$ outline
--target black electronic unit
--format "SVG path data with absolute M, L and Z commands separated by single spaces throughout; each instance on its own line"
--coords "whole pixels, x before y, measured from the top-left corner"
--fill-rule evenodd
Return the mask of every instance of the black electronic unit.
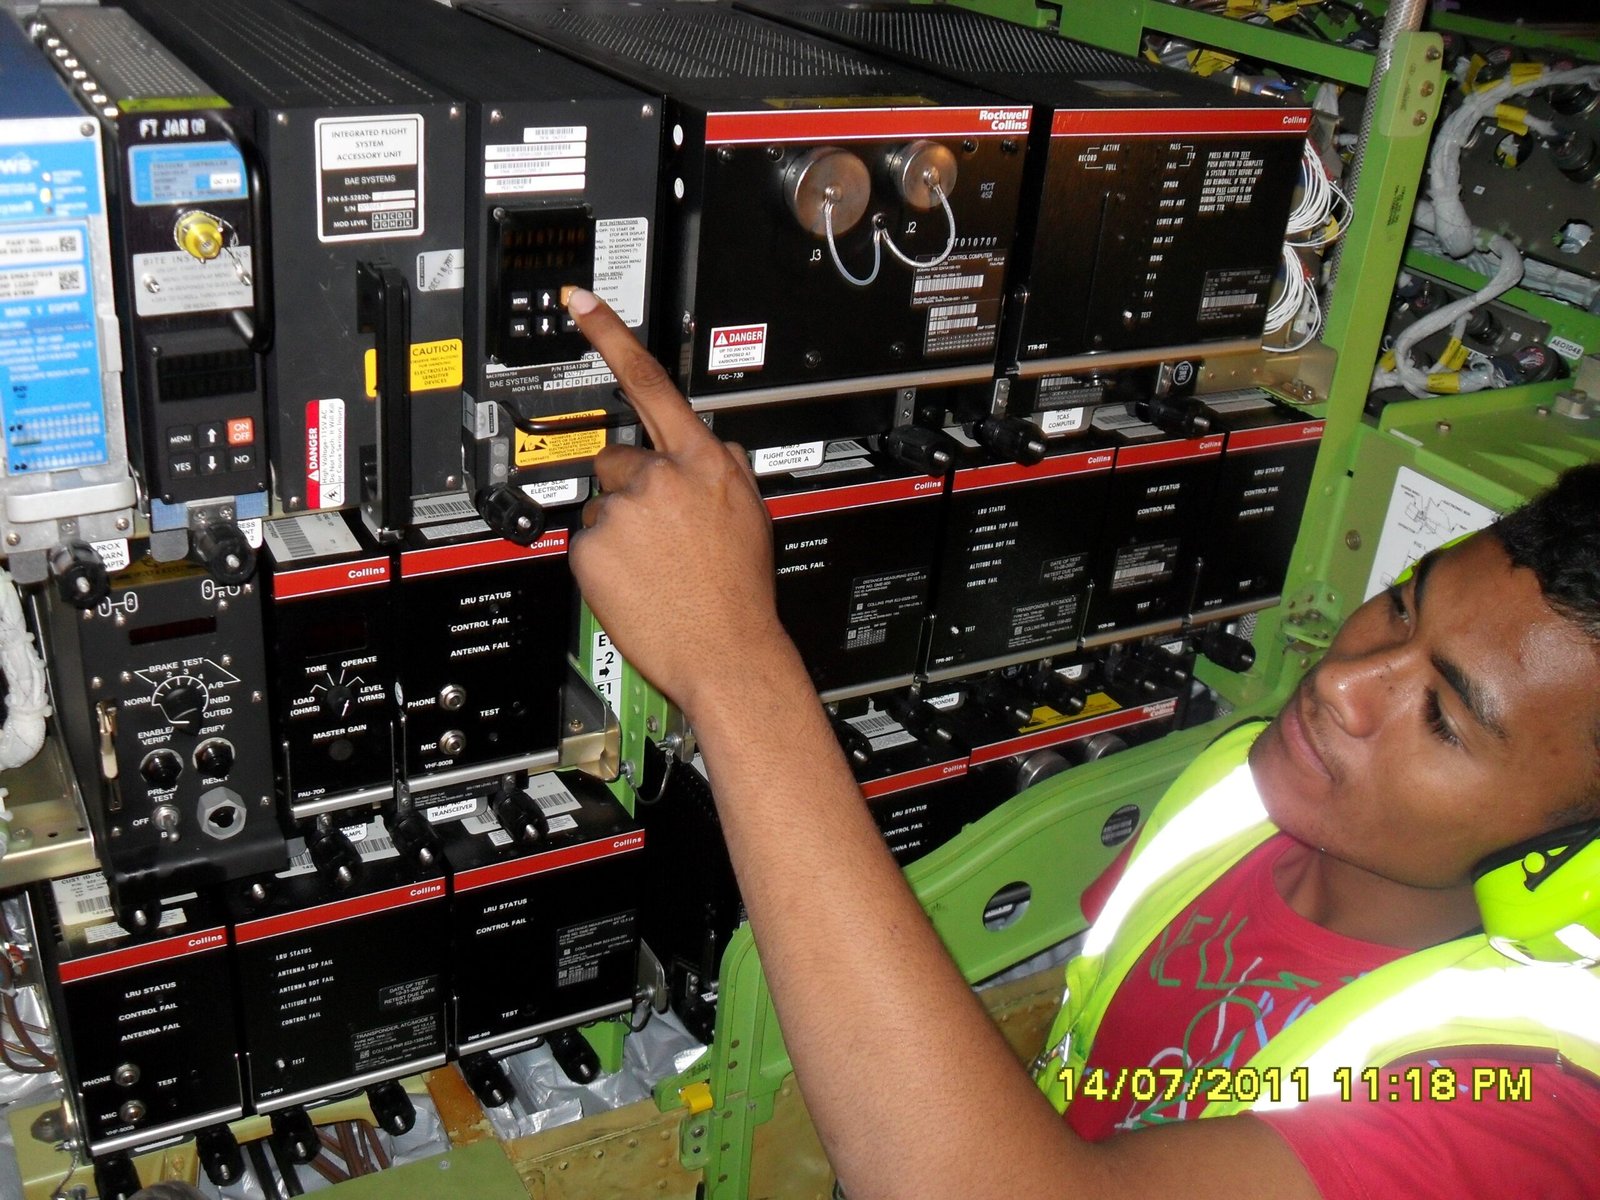
M 566 557 L 569 533 L 566 527 L 552 528 L 528 547 L 492 535 L 476 518 L 415 529 L 398 555 L 389 619 L 393 635 L 405 648 L 395 657 L 395 692 L 402 717 L 397 746 L 400 773 L 410 791 L 438 797 L 472 790 L 478 781 L 518 770 L 554 765 L 558 757 L 562 695 L 567 676 L 574 587 Z
M 1199 553 L 1198 577 L 1190 606 L 1195 621 L 1223 620 L 1278 603 L 1305 507 L 1325 422 L 1277 401 L 1256 388 L 1200 397 L 1212 420 L 1212 428 L 1227 434 L 1210 517 Z
M 655 349 L 698 409 L 760 404 L 861 391 L 986 381 L 993 367 L 1005 271 L 1015 228 L 1028 125 L 1028 109 L 828 43 L 718 3 L 594 0 L 568 4 L 477 0 L 460 6 L 664 96 L 669 137 L 663 169 L 673 193 L 665 199 L 658 261 L 663 265 Z
M 925 669 L 928 678 L 939 679 L 1076 648 L 1088 607 L 1089 591 L 1101 546 L 1116 449 L 1079 440 L 1063 443 L 1035 465 L 997 464 L 960 467 L 954 472 L 947 501 L 941 562 Z
M 1193 437 L 1165 429 L 1128 410 L 1133 406 L 1115 403 L 1098 407 L 1092 419 L 1093 427 L 1117 445 L 1116 463 L 1106 503 L 1102 551 L 1096 557 L 1092 593 L 1082 641 L 1087 646 L 1179 628 L 1188 614 L 1198 559 L 1205 541 L 1225 435 L 1216 432 Z
M 968 816 L 963 782 L 968 768 L 967 747 L 954 737 L 941 715 L 904 693 L 890 698 L 878 697 L 860 711 L 846 716 L 843 705 L 834 725 L 868 808 L 891 854 L 902 867 L 915 861 L 959 833 Z
M 1032 106 L 1029 187 L 1022 212 L 1000 361 L 1019 370 L 1026 390 L 1038 377 L 1093 363 L 1111 365 L 1198 352 L 1258 348 L 1310 121 L 1310 110 L 1227 88 L 1212 81 L 952 5 L 877 3 L 826 4 L 811 0 L 739 0 L 741 6 L 906 64 Z M 1012 412 L 1034 411 L 1022 396 Z
M 271 340 L 271 317 L 258 302 L 265 290 L 253 257 L 264 240 L 256 225 L 264 206 L 260 173 L 246 160 L 236 128 L 242 116 L 120 9 L 73 5 L 42 7 L 33 19 L 34 36 L 75 86 L 82 104 L 103 124 L 118 300 L 124 338 L 125 400 L 131 455 L 148 503 L 152 554 L 161 559 L 183 558 L 193 548 L 220 582 L 237 583 L 251 577 L 255 553 L 237 523 L 267 516 L 266 412 L 261 355 Z
M 637 809 L 648 840 L 639 866 L 646 896 L 672 896 L 674 902 L 645 904 L 640 913 L 640 934 L 666 974 L 671 1007 L 693 1037 L 708 1044 L 713 1040 L 722 957 L 733 934 L 745 918 L 742 899 L 726 847 L 709 782 L 699 767 L 653 755 L 645 771 L 644 789 L 654 801 Z
M 84 795 L 98 858 L 109 879 L 120 920 L 137 933 L 154 930 L 161 896 L 277 868 L 286 861 L 286 843 L 275 800 L 260 592 L 257 584 L 222 585 L 191 563 L 158 563 L 141 556 L 132 567 L 111 577 L 109 598 L 86 612 L 55 599 L 45 607 L 52 658 L 54 696 Z
M 229 964 L 229 942 L 225 918 L 208 899 L 191 894 L 168 902 L 159 929 L 137 939 L 115 922 L 105 878 L 98 871 L 39 884 L 29 899 L 71 1104 L 86 1152 L 96 1157 L 157 1143 L 243 1116 L 235 1023 L 236 1006 Z
M 662 118 L 660 100 L 433 0 L 295 0 L 298 4 L 467 104 L 466 254 L 454 268 L 464 274 L 466 323 L 466 448 L 470 490 L 493 525 L 506 501 L 495 489 L 514 487 L 542 507 L 587 499 L 589 463 L 627 407 L 616 394 L 615 379 L 560 306 L 560 288 L 574 284 L 594 289 L 647 344 L 652 338 L 649 309 Z M 514 516 L 496 531 L 534 541 L 538 532 L 516 528 Z M 572 428 L 536 428 L 559 420 Z
M 908 473 L 852 440 L 830 444 L 820 465 L 763 477 L 761 484 L 773 525 L 778 611 L 818 689 L 826 698 L 876 691 L 909 683 L 916 670 L 919 641 L 930 595 L 944 481 L 937 476 Z
M 451 875 L 451 1048 L 459 1056 L 489 1051 L 554 1030 L 628 1012 L 634 1005 L 643 878 L 639 863 L 647 835 L 603 785 L 575 772 L 534 774 L 506 810 L 507 797 L 492 794 L 461 819 L 436 826 Z
M 393 796 L 397 712 L 395 694 L 398 655 L 390 640 L 393 622 L 389 601 L 394 574 L 391 553 L 375 545 L 349 513 L 323 512 L 282 518 L 266 524 L 267 583 L 271 596 L 269 628 L 273 654 L 273 736 L 277 752 L 279 788 L 290 813 L 301 818 L 341 808 L 376 806 Z
M 270 301 L 274 334 L 267 364 L 269 447 L 275 495 L 286 512 L 361 506 L 373 527 L 392 530 L 410 523 L 411 498 L 461 488 L 460 428 L 463 378 L 463 188 L 466 121 L 462 105 L 285 0 L 214 0 L 200 14 L 189 0 L 126 0 L 120 5 L 221 93 L 240 115 L 236 130 L 248 161 L 258 162 L 270 189 Z
M 443 1065 L 446 1059 L 445 1015 L 449 934 L 447 882 L 442 870 L 419 868 L 399 854 L 379 826 L 338 829 L 324 819 L 295 849 L 289 869 L 232 887 L 234 959 L 240 988 L 248 1099 L 256 1112 L 271 1113 Z

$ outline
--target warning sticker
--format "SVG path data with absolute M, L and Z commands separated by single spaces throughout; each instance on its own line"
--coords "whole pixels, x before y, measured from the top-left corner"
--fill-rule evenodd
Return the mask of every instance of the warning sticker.
M 605 429 L 590 429 L 567 433 L 528 434 L 520 430 L 516 432 L 514 455 L 515 465 L 520 468 L 543 466 L 575 459 L 594 457 L 605 446 L 607 435 Z M 605 410 L 589 410 L 541 419 L 548 421 L 578 420 L 583 418 L 603 416 Z
M 768 325 L 761 324 L 712 328 L 708 370 L 715 371 L 760 369 L 764 364 Z
M 410 389 L 412 393 L 461 387 L 463 379 L 463 342 L 459 339 L 446 339 L 432 342 L 412 344 L 410 348 Z M 377 394 L 376 377 L 376 349 L 367 349 L 363 358 L 365 391 L 368 398 L 375 398 Z
M 424 231 L 424 174 L 421 159 L 424 123 L 420 113 L 387 117 L 322 118 L 315 121 L 319 212 L 318 237 L 325 242 L 378 239 L 396 236 L 420 236 Z
M 345 472 L 345 404 L 341 398 L 307 401 L 305 412 L 306 464 L 306 506 L 313 509 L 342 506 L 346 501 Z
M 1096 692 L 1089 695 L 1082 710 L 1069 720 L 1080 721 L 1118 711 L 1123 707 L 1103 692 Z M 1030 722 L 1020 729 L 1018 733 L 1029 733 L 1058 726 L 1070 719 L 1047 705 L 1034 708 Z

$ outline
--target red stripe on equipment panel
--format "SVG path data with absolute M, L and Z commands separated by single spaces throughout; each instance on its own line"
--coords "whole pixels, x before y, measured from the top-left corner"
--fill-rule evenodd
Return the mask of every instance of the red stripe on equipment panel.
M 227 932 L 224 926 L 187 935 L 125 948 L 86 958 L 62 963 L 58 970 L 62 983 L 69 983 L 190 955 L 224 949 L 227 945 Z
M 974 766 L 1087 737 L 1099 733 L 1132 726 L 1171 715 L 1175 710 L 1177 701 L 1173 698 L 1132 709 L 1127 709 L 1097 717 L 1065 724 L 978 748 L 970 755 L 970 762 Z
M 946 779 L 962 777 L 967 773 L 968 763 L 964 759 L 911 770 L 861 784 L 860 790 L 865 798 L 869 800 Z
M 401 556 L 401 578 L 414 578 L 565 554 L 568 548 L 568 530 L 562 529 L 548 534 L 532 545 L 526 547 L 501 539 L 403 552 Z
M 1133 467 L 1214 457 L 1220 454 L 1225 440 L 1220 434 L 1202 438 L 1179 440 L 1143 445 L 1133 445 L 1120 447 L 1117 454 L 1117 468 Z
M 1310 109 L 1270 110 L 1248 109 L 1060 109 L 1053 114 L 1051 131 L 1053 137 L 1102 136 L 1169 136 L 1247 134 L 1278 134 L 1302 136 L 1310 129 Z
M 1228 452 L 1260 449 L 1310 441 L 1320 440 L 1323 435 L 1325 422 L 1318 420 L 1311 422 L 1247 430 L 1235 431 L 1228 435 L 1227 448 Z
M 324 926 L 382 911 L 395 909 L 442 898 L 446 895 L 446 880 L 436 879 L 389 889 L 372 894 L 329 903 L 298 911 L 239 924 L 235 929 L 235 941 L 241 944 Z
M 307 596 L 333 593 L 388 584 L 391 577 L 390 560 L 386 557 L 375 557 L 341 564 L 289 571 L 278 570 L 273 573 L 273 596 L 275 600 L 287 600 Z
M 839 511 L 898 501 L 938 496 L 942 490 L 944 482 L 940 478 L 928 476 L 886 481 L 769 498 L 766 502 L 769 513 L 774 520 Z
M 523 858 L 464 871 L 455 876 L 454 892 L 461 893 L 587 862 L 595 861 L 643 849 L 646 834 L 640 830 L 627 834 L 570 847 L 548 851 Z
M 977 135 L 1026 135 L 1031 124 L 1031 107 L 1024 105 L 987 107 L 903 107 L 777 110 L 713 113 L 706 116 L 706 141 L 708 145 L 736 143 L 924 137 L 928 138 Z
M 954 478 L 953 492 L 965 492 L 994 487 L 1027 483 L 1067 476 L 1098 473 L 1111 470 L 1115 457 L 1114 449 L 1099 449 L 1048 458 L 1032 466 L 1004 464 L 958 470 Z

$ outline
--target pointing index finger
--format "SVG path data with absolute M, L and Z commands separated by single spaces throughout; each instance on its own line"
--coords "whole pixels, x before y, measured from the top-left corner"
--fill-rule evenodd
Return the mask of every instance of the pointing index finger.
M 691 450 L 712 437 L 667 374 L 609 306 L 588 290 L 574 287 L 563 289 L 563 300 L 582 332 L 614 373 L 624 396 L 638 414 L 655 448 L 668 454 Z

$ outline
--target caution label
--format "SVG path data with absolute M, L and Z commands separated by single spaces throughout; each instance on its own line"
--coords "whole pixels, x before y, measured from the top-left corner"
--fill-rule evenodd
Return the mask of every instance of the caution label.
M 1082 710 L 1070 718 L 1047 706 L 1035 707 L 1030 723 L 1019 729 L 1019 733 L 1029 733 L 1058 726 L 1070 720 L 1075 721 L 1085 720 L 1120 710 L 1121 706 L 1102 691 L 1089 694 Z
M 764 364 L 768 325 L 762 324 L 712 328 L 707 369 L 713 371 L 760 369 Z
M 606 445 L 607 434 L 605 429 L 587 429 L 568 433 L 552 433 L 530 434 L 518 430 L 515 437 L 514 460 L 518 468 L 538 467 L 571 460 L 593 457 Z M 542 419 L 552 421 L 564 421 L 603 416 L 603 408 Z
M 413 344 L 410 348 L 410 389 L 412 393 L 457 388 L 463 383 L 463 342 L 459 339 L 446 339 L 432 342 Z M 368 398 L 375 398 L 377 394 L 376 369 L 376 349 L 368 349 L 364 356 L 365 391 Z

